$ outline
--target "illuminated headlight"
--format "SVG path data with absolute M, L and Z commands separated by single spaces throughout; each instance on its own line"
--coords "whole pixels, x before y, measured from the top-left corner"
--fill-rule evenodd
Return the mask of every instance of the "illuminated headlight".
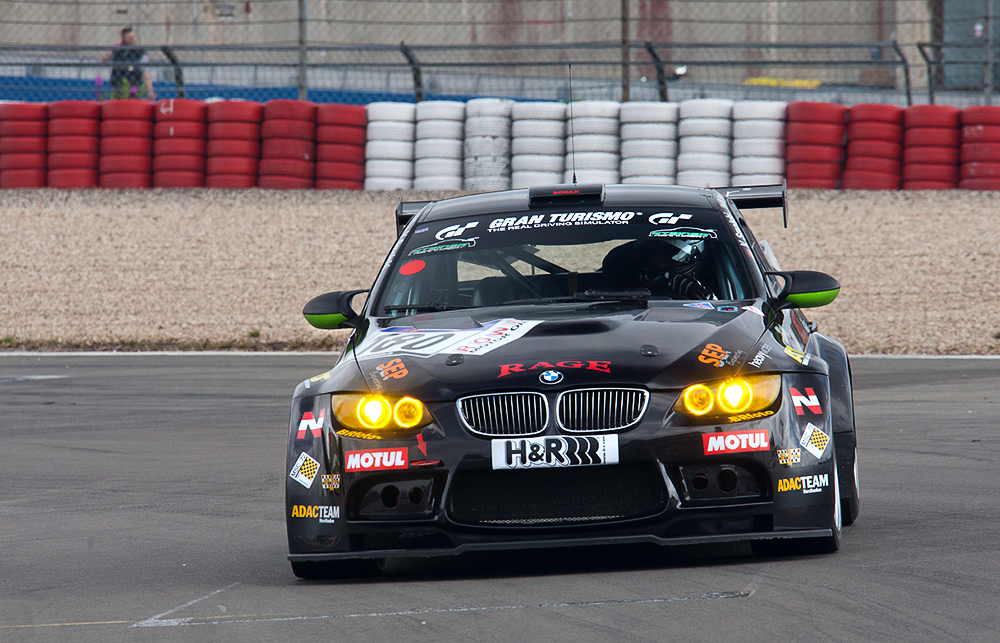
M 723 380 L 694 384 L 684 389 L 675 406 L 675 411 L 686 415 L 698 417 L 716 417 L 750 413 L 762 410 L 772 405 L 780 392 L 781 376 L 773 374 Z
M 348 428 L 372 431 L 395 431 L 416 429 L 430 423 L 431 417 L 422 402 L 412 397 L 385 396 L 378 394 L 333 394 L 332 399 L 332 407 L 334 415 L 340 424 Z

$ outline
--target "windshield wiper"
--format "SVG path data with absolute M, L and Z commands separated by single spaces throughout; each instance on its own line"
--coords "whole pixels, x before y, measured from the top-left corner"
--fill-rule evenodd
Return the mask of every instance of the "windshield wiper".
M 590 290 L 577 292 L 573 295 L 520 299 L 503 302 L 503 305 L 511 305 L 566 302 L 586 302 L 617 301 L 632 302 L 637 301 L 646 302 L 651 296 L 651 292 L 647 289 L 636 289 L 638 290 L 612 291 Z
M 411 310 L 415 312 L 437 312 L 455 310 L 470 308 L 471 306 L 438 304 L 409 304 L 407 305 L 396 305 L 383 307 L 385 311 Z

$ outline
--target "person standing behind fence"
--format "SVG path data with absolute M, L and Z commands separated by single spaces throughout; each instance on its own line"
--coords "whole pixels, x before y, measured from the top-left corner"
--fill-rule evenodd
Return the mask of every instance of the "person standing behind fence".
M 115 47 L 103 54 L 101 59 L 104 63 L 110 59 L 112 63 L 112 67 L 110 83 L 112 98 L 122 98 L 137 97 L 152 100 L 156 98 L 150 74 L 144 67 L 149 61 L 146 51 L 137 45 L 137 39 L 132 27 L 126 27 L 121 30 L 121 37 Z

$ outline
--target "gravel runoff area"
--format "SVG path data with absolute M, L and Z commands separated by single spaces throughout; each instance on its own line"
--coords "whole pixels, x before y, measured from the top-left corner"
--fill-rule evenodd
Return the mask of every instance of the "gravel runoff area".
M 395 237 L 394 208 L 400 193 L 323 191 L 215 190 L 0 190 L 0 348 L 123 348 L 228 347 L 249 349 L 314 348 L 339 344 L 345 334 L 312 330 L 300 314 L 304 302 L 325 291 L 368 287 Z M 841 281 L 842 293 L 832 305 L 807 313 L 823 331 L 843 341 L 852 353 L 1000 354 L 1000 225 L 996 224 L 1000 195 L 987 192 L 851 192 L 792 190 L 788 230 L 782 230 L 780 210 L 751 211 L 746 214 L 759 238 L 767 238 L 784 268 L 826 271 Z M 418 192 L 401 195 L 412 200 L 441 198 L 455 194 Z

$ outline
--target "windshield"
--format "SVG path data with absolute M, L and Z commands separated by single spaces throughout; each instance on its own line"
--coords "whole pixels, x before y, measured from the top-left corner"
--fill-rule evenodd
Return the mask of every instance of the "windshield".
M 567 212 L 563 209 L 534 210 L 523 213 L 480 216 L 429 222 L 417 227 L 394 260 L 374 309 L 377 316 L 398 316 L 444 310 L 565 301 L 622 300 L 740 300 L 754 297 L 743 256 L 724 215 L 710 208 L 673 208 L 658 206 L 625 211 L 587 211 Z

